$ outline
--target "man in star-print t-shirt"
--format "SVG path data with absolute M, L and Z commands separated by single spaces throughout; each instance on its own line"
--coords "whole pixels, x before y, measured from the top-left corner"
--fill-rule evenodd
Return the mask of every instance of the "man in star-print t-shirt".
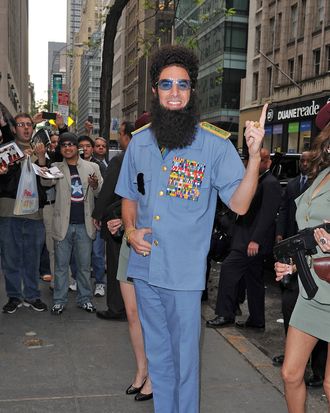
M 78 173 L 77 166 L 75 165 L 68 165 L 70 171 L 71 181 L 71 199 L 70 220 L 70 224 L 84 224 L 84 197 L 83 188 L 80 177 Z
M 52 230 L 52 235 L 55 241 L 55 276 L 52 314 L 57 315 L 61 314 L 68 302 L 68 273 L 71 256 L 75 257 L 76 267 L 77 291 L 76 300 L 79 307 L 89 312 L 94 312 L 95 308 L 91 300 L 93 294 L 90 282 L 90 275 L 92 243 L 95 238 L 96 228 L 94 227 L 91 214 L 94 208 L 95 198 L 100 190 L 103 180 L 98 165 L 80 158 L 78 150 L 78 137 L 71 133 L 63 133 L 59 140 L 60 153 L 63 157 L 63 162 L 56 162 L 55 164 L 63 174 L 63 178 L 55 180 L 43 180 L 43 185 L 48 186 L 55 184 L 56 194 Z

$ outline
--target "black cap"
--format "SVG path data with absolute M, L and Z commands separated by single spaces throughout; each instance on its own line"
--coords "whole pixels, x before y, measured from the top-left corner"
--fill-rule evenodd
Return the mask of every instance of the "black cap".
M 60 147 L 64 142 L 71 142 L 76 146 L 78 147 L 78 140 L 77 136 L 73 133 L 69 132 L 64 132 L 66 133 L 61 134 L 59 138 L 59 142 L 58 143 Z

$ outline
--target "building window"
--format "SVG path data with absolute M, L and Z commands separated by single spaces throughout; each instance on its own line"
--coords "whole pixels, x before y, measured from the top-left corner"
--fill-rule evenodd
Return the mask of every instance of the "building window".
M 330 72 L 330 45 L 327 45 L 326 48 L 326 71 L 329 72 Z
M 287 152 L 290 153 L 297 153 L 298 144 L 299 130 L 299 122 L 290 122 L 288 126 L 288 137 Z
M 313 60 L 314 72 L 314 76 L 316 76 L 320 74 L 320 49 L 315 49 L 313 52 Z
M 267 70 L 267 96 L 271 96 L 272 94 L 272 67 L 268 67 Z
M 301 153 L 310 149 L 310 145 L 312 132 L 312 122 L 310 121 L 302 121 L 300 124 L 300 128 L 299 147 L 299 153 Z
M 255 36 L 255 54 L 259 54 L 261 38 L 261 27 L 260 25 L 256 27 Z
M 273 125 L 273 131 L 272 150 L 274 152 L 279 152 L 283 151 L 282 138 L 283 140 L 283 124 L 277 124 Z
M 316 13 L 316 27 L 317 27 L 321 26 L 324 20 L 324 10 L 325 12 L 324 1 L 326 0 L 317 0 L 317 3 L 316 8 L 317 6 Z
M 277 27 L 275 33 L 275 46 L 276 48 L 280 47 L 281 34 L 282 18 L 282 13 L 280 13 L 278 14 L 277 23 Z
M 288 62 L 288 73 L 292 80 L 294 77 L 294 59 L 289 59 Z
M 299 37 L 305 36 L 304 35 L 305 24 L 306 10 L 306 0 L 302 0 L 301 7 L 301 15 L 299 27 Z
M 273 16 L 269 21 L 269 50 L 272 50 L 274 45 L 275 29 L 275 19 Z
M 297 36 L 297 32 L 298 14 L 298 8 L 297 4 L 296 4 L 291 7 L 291 30 L 290 37 L 291 39 L 295 39 Z
M 254 72 L 256 73 L 253 73 L 253 81 L 252 100 L 257 100 L 258 96 L 258 86 L 259 76 L 258 72 Z
M 302 71 L 303 59 L 303 55 L 299 55 L 298 57 L 297 64 L 296 74 L 296 78 L 299 82 L 302 78 Z

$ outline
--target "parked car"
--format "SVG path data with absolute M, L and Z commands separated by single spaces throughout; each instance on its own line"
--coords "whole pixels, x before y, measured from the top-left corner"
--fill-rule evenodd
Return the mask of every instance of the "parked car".
M 300 154 L 296 153 L 285 153 L 277 152 L 271 154 L 272 163 L 271 170 L 272 174 L 278 178 L 282 187 L 285 188 L 287 184 L 290 180 L 294 178 L 300 173 L 299 166 Z

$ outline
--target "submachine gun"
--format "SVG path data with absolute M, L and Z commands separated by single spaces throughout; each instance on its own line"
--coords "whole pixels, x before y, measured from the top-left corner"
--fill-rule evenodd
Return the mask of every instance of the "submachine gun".
M 309 300 L 313 298 L 318 290 L 318 287 L 315 282 L 310 271 L 306 258 L 306 254 L 308 256 L 318 253 L 316 247 L 317 243 L 314 237 L 314 230 L 317 228 L 322 228 L 329 232 L 330 232 L 330 223 L 326 223 L 321 225 L 301 230 L 297 234 L 282 241 L 275 245 L 273 250 L 275 259 L 280 262 L 289 263 L 292 259 L 296 265 L 298 275 L 306 292 Z

